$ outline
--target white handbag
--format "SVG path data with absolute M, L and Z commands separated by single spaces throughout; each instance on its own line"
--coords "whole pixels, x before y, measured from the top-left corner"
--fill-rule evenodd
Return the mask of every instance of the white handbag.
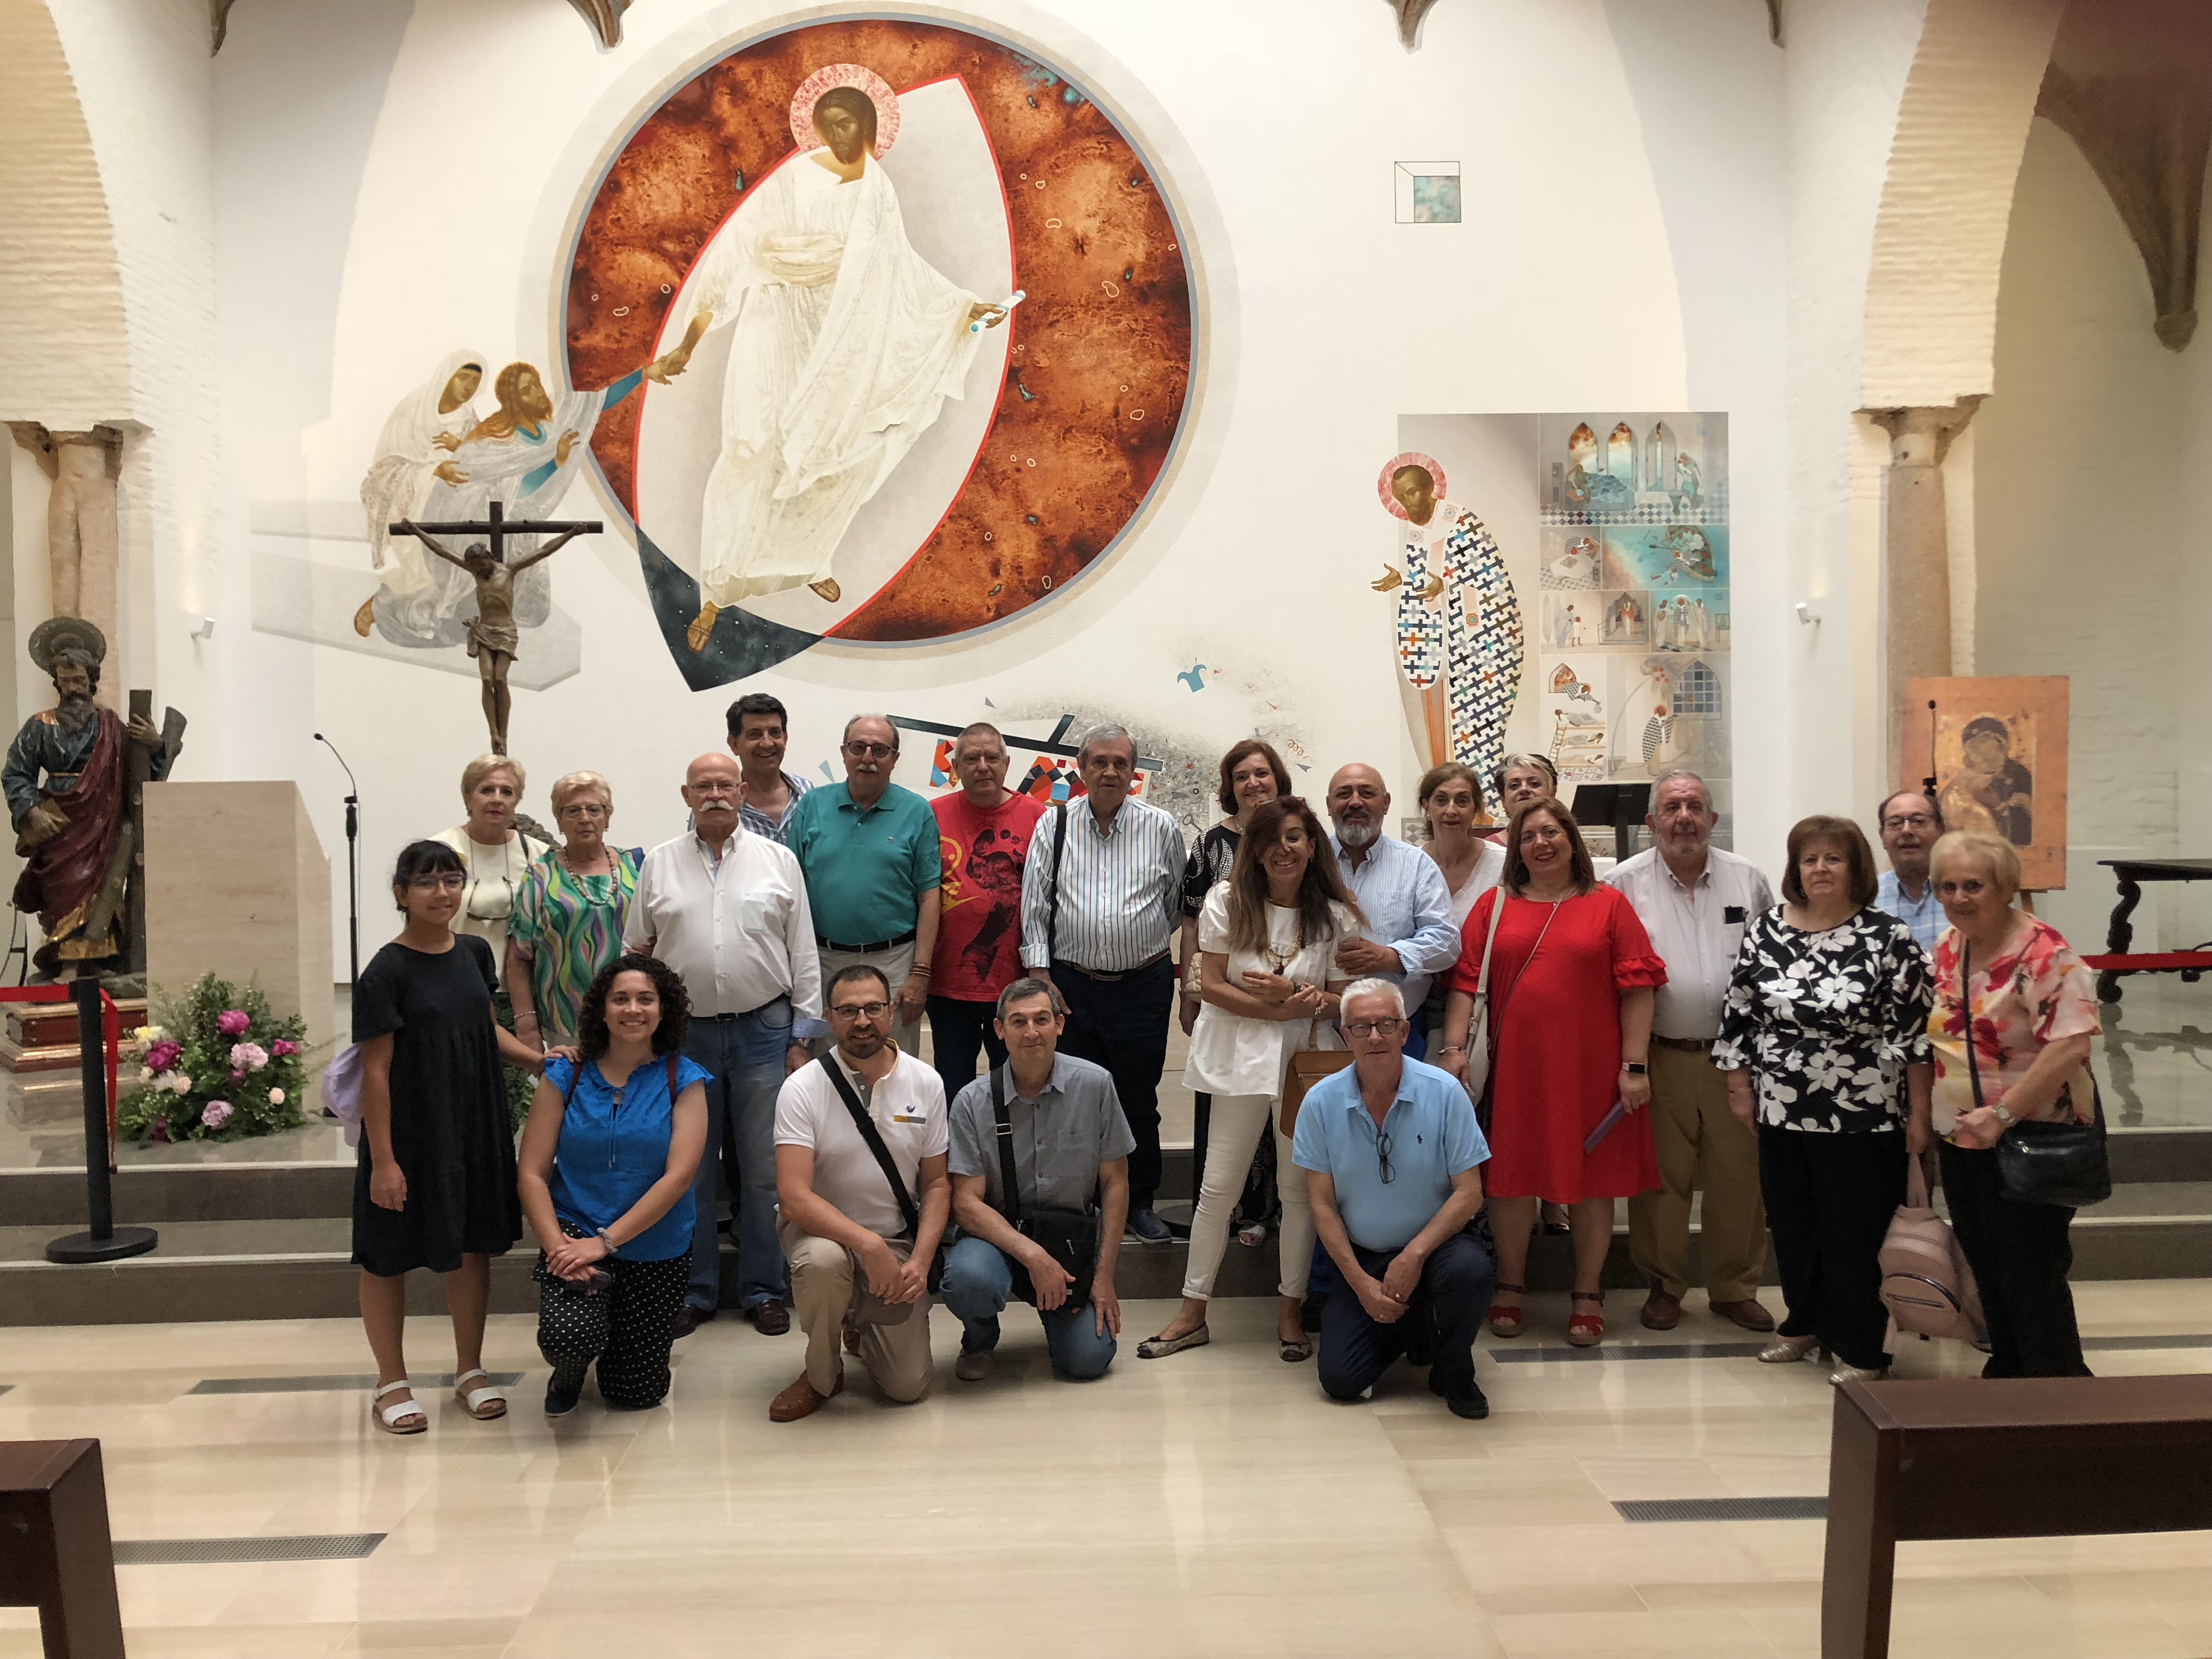
M 1495 889 L 1492 920 L 1487 931 L 1465 1050 L 1465 1084 L 1471 1098 L 1480 1106 L 1488 1079 L 1491 1060 L 1490 1025 L 1490 978 L 1492 946 L 1507 899 L 1503 888 Z

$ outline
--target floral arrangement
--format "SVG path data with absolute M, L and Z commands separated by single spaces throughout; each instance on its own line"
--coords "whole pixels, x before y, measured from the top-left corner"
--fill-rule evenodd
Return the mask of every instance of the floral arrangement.
M 165 1143 L 190 1139 L 238 1139 L 300 1127 L 305 1121 L 301 1103 L 307 1084 L 304 1021 L 297 1016 L 276 1018 L 256 986 L 239 988 L 209 974 L 194 981 L 179 1000 L 156 1008 L 161 1022 L 137 1029 L 122 1053 L 142 1062 L 136 1084 L 125 1092 L 117 1109 L 118 1131 L 142 1141 Z

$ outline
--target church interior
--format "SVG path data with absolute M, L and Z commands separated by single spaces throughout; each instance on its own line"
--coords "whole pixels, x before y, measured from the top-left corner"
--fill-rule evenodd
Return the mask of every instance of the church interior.
M 0 1659 L 550 1659 L 637 1642 L 653 1651 L 778 1655 L 2212 1656 L 2212 568 L 2181 478 L 2212 447 L 2212 344 L 2197 338 L 2212 81 L 2212 11 L 2192 0 L 0 0 L 0 600 L 12 939 L 0 962 Z M 786 811 L 858 785 L 854 728 L 943 823 L 979 722 L 998 740 L 1003 798 L 1084 817 L 1096 739 L 1127 740 L 1129 799 L 1196 849 L 1235 807 L 1231 746 L 1257 738 L 1292 792 L 1334 818 L 1343 769 L 1372 769 L 1381 830 L 1419 848 L 1425 776 L 1472 779 L 1478 838 L 1506 835 L 1508 770 L 1540 759 L 1599 876 L 1655 854 L 1669 780 L 1694 777 L 1731 856 L 1791 895 L 1794 824 L 1853 824 L 1888 868 L 1891 805 L 1980 837 L 2018 868 L 2019 908 L 2081 957 L 2107 1195 L 2072 1213 L 2069 1279 L 2089 1378 L 1985 1380 L 1984 1352 L 1898 1324 L 1883 1379 L 1763 1363 L 1695 1281 L 1657 1324 L 1625 1205 L 1604 1255 L 1601 1340 L 1559 1334 L 1589 1294 L 1565 1225 L 1540 1224 L 1527 1266 L 1528 1334 L 1474 1344 L 1482 1421 L 1387 1369 L 1360 1397 L 1332 1399 L 1273 1316 L 1280 1214 L 1231 1232 L 1206 1347 L 1157 1360 L 1137 1350 L 1189 1294 L 1212 1100 L 1188 1022 L 1158 1061 L 1157 1244 L 1133 1228 L 1108 1285 L 1125 1320 L 1118 1357 L 1073 1382 L 1012 1308 L 994 1372 L 963 1365 L 963 1320 L 923 1304 L 936 1382 L 909 1405 L 860 1380 L 801 1423 L 771 1417 L 807 1340 L 739 1306 L 735 1141 L 711 1285 L 688 1305 L 665 1401 L 538 1409 L 542 1297 L 535 1225 L 489 1260 L 479 1413 L 446 1352 L 459 1301 L 430 1271 L 392 1291 L 427 1429 L 390 1433 L 359 1218 L 374 963 L 417 936 L 395 872 L 429 839 L 493 975 L 529 960 L 507 908 L 596 793 L 608 864 L 705 841 L 702 759 L 753 787 L 737 700 L 775 709 Z M 495 1017 L 528 1207 L 532 1079 L 555 1011 L 501 977 Z M 1006 862 L 1009 967 L 1030 957 L 1024 875 Z M 498 908 L 479 911 L 485 848 L 514 842 Z M 940 981 L 908 1052 L 941 1068 Z

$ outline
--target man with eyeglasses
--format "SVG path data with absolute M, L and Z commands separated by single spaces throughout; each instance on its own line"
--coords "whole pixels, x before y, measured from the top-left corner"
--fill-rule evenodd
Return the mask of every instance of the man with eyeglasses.
M 738 1249 L 739 1306 L 763 1335 L 786 1334 L 790 1323 L 785 1261 L 777 1237 L 774 1131 L 777 1091 L 787 1073 L 811 1059 L 807 1040 L 821 1031 L 822 992 L 808 896 L 796 860 L 785 848 L 745 830 L 738 816 L 743 788 L 738 763 L 726 752 L 702 754 L 690 763 L 681 793 L 693 817 L 691 830 L 647 852 L 623 923 L 623 947 L 659 957 L 684 979 L 692 1012 L 684 1053 L 708 1070 L 708 1139 L 694 1183 L 696 1213 L 690 1278 L 674 1334 L 680 1339 L 716 1316 L 720 1304 L 717 1147 L 728 1169 Z
M 1930 957 L 1950 924 L 1935 890 L 1929 871 L 1931 848 L 1945 830 L 1940 808 L 1923 793 L 1905 790 L 1886 799 L 1877 811 L 1881 840 L 1892 867 L 1879 878 L 1875 906 L 1904 921 L 1915 939 Z
M 933 1376 L 930 1345 L 930 1269 L 951 1213 L 948 1120 L 942 1087 L 934 1070 L 891 1043 L 892 993 L 881 969 L 858 963 L 839 970 L 827 992 L 827 1012 L 836 1046 L 818 1061 L 795 1071 L 781 1090 L 775 1114 L 775 1164 L 785 1247 L 799 1322 L 807 1337 L 805 1370 L 769 1406 L 770 1419 L 783 1424 L 811 1415 L 844 1388 L 842 1348 L 859 1358 L 882 1394 L 895 1403 L 912 1403 L 926 1395 Z
M 811 789 L 789 808 L 784 820 L 784 842 L 801 864 L 812 907 L 821 977 L 825 984 L 847 966 L 866 965 L 880 970 L 893 988 L 895 1040 L 908 1054 L 919 1055 L 921 1017 L 928 994 L 939 920 L 942 867 L 937 819 L 922 797 L 890 781 L 900 752 L 898 732 L 887 716 L 864 714 L 848 721 L 840 746 L 846 781 Z
M 1471 1230 L 1484 1198 L 1480 1169 L 1491 1155 L 1467 1092 L 1450 1074 L 1403 1054 L 1409 1026 L 1402 993 L 1389 980 L 1370 977 L 1352 982 L 1342 994 L 1342 1024 L 1355 1064 L 1315 1085 L 1300 1104 L 1293 1144 L 1293 1161 L 1306 1171 L 1317 1234 L 1340 1275 L 1322 1311 L 1317 1359 L 1321 1386 L 1334 1400 L 1360 1398 L 1400 1355 L 1429 1356 L 1428 1387 L 1461 1419 L 1486 1419 L 1490 1407 L 1474 1376 L 1472 1347 L 1494 1286 L 1497 1269 L 1489 1252 Z

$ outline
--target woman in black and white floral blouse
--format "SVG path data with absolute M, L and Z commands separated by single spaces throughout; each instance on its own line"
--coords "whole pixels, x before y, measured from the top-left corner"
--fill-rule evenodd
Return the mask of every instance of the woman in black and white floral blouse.
M 1871 905 L 1877 883 L 1872 852 L 1857 825 L 1844 818 L 1814 816 L 1790 830 L 1782 904 L 1753 920 L 1738 953 L 1712 1061 L 1728 1075 L 1732 1111 L 1759 1134 L 1762 1189 L 1789 1314 L 1760 1359 L 1782 1364 L 1825 1350 L 1837 1358 L 1831 1382 L 1886 1375 L 1887 1314 L 1879 1298 L 1879 1252 L 1905 1186 L 1909 1156 L 1923 1152 L 1933 1062 L 1926 1029 L 1935 995 L 1926 957 L 1903 922 Z

